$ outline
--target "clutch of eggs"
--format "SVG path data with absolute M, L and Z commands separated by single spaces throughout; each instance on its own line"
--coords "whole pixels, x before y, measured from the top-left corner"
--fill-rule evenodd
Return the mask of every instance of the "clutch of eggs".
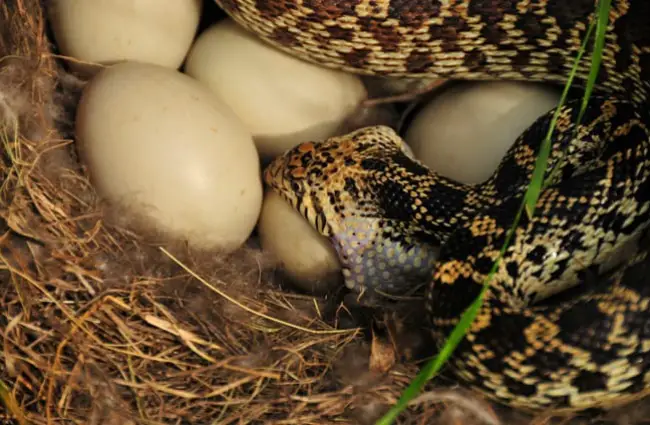
M 321 140 L 335 134 L 346 119 L 366 96 L 364 85 L 358 77 L 328 69 L 291 57 L 252 36 L 227 19 L 213 25 L 200 35 L 194 44 L 185 42 L 196 32 L 199 14 L 193 2 L 173 2 L 83 0 L 82 5 L 73 0 L 55 0 L 50 6 L 55 35 L 62 51 L 75 59 L 105 64 L 99 69 L 72 66 L 92 77 L 82 93 L 76 116 L 76 137 L 80 156 L 98 193 L 110 203 L 125 206 L 134 217 L 143 218 L 174 240 L 185 240 L 197 248 L 231 251 L 241 246 L 253 232 L 262 208 L 261 161 L 268 160 L 304 140 Z M 160 34 L 165 28 L 176 28 L 177 41 L 169 42 L 170 33 Z M 175 59 L 164 56 L 166 44 L 175 46 Z M 177 69 L 190 53 L 184 72 Z M 93 50 L 91 42 L 101 40 Z

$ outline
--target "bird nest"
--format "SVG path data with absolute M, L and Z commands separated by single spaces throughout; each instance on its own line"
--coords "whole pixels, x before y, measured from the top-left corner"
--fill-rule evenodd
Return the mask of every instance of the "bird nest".
M 192 251 L 181 243 L 172 243 L 142 222 L 126 221 L 116 207 L 104 205 L 91 186 L 76 155 L 72 127 L 76 102 L 85 81 L 65 71 L 64 60 L 55 54 L 40 0 L 7 0 L 0 5 L 0 139 L 3 149 L 0 158 L 0 343 L 0 418 L 19 424 L 218 424 L 271 423 L 282 424 L 373 423 L 400 395 L 419 370 L 409 354 L 407 338 L 418 340 L 417 334 L 405 331 L 393 315 L 377 314 L 367 321 L 374 326 L 358 326 L 333 297 L 314 297 L 292 291 L 277 278 L 273 262 L 252 243 L 229 255 Z M 490 406 L 457 390 L 429 388 L 400 418 L 399 423 L 500 423 Z

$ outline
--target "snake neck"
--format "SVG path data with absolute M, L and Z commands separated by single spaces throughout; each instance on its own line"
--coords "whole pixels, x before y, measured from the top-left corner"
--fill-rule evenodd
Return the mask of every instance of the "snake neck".
M 458 225 L 464 223 L 475 214 L 475 205 L 481 204 L 480 195 L 472 186 L 459 183 L 435 173 L 402 154 L 387 158 L 363 161 L 363 178 L 349 179 L 346 190 L 333 214 L 325 214 L 331 227 L 329 236 L 341 260 L 346 286 L 358 292 L 373 292 L 378 288 L 385 292 L 395 294 L 405 294 L 427 283 L 437 260 L 439 249 Z
M 443 244 L 451 232 L 460 224 L 467 221 L 475 214 L 476 206 L 481 204 L 482 196 L 475 186 L 464 184 L 444 176 L 428 168 L 418 161 L 400 152 L 385 159 L 364 162 L 364 167 L 368 174 L 366 185 L 386 229 L 390 230 L 395 229 L 424 243 L 435 245 Z M 382 237 L 391 238 L 391 231 Z M 357 198 L 356 202 L 363 201 Z

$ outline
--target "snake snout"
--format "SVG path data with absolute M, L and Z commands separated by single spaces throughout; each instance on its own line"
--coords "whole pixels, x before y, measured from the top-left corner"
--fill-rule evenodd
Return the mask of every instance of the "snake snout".
M 314 168 L 318 168 L 317 152 L 318 148 L 316 142 L 305 142 L 290 149 L 283 154 L 275 158 L 265 169 L 263 175 L 264 183 L 272 190 L 284 198 L 292 207 L 298 211 L 313 225 L 322 224 L 316 219 L 318 215 L 313 208 L 314 202 L 311 198 L 318 195 L 319 191 L 313 189 L 314 179 L 319 179 L 314 174 Z

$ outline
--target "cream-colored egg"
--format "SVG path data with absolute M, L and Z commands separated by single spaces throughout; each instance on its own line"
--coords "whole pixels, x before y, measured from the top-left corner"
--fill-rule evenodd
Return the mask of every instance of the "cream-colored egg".
M 559 102 L 560 94 L 556 89 L 539 84 L 508 82 L 481 82 L 477 83 L 462 83 L 443 90 L 419 110 L 406 130 L 404 137 L 416 156 L 429 167 L 443 175 L 467 183 L 479 183 L 485 181 L 493 173 L 505 154 L 521 133 L 539 117 L 553 108 Z
M 112 202 L 130 207 L 137 215 L 147 217 L 152 225 L 165 232 L 175 240 L 185 240 L 195 248 L 231 251 L 242 245 L 252 232 L 259 216 L 263 194 L 259 160 L 251 135 L 231 110 L 195 80 L 175 70 L 156 65 L 130 62 L 124 62 L 103 70 L 84 88 L 76 117 L 76 134 L 82 158 L 99 193 Z
M 197 30 L 202 10 L 202 0 L 51 0 L 48 12 L 57 44 L 63 54 L 70 56 L 81 61 L 108 65 L 127 60 L 156 64 L 176 69 L 181 65 L 191 45 Z M 70 65 L 80 71 L 91 74 L 101 68 L 71 61 Z
M 330 242 L 316 231 L 300 214 L 275 192 L 267 191 L 265 195 L 258 227 L 262 248 L 275 256 L 284 270 L 298 287 L 311 292 L 322 293 L 333 288 L 337 285 L 342 285 L 341 266 L 336 253 Z
M 223 20 L 209 28 L 199 35 L 187 58 L 185 72 L 204 83 L 231 107 L 252 132 L 259 152 L 264 159 L 270 159 L 301 142 L 311 140 L 321 140 L 335 134 L 342 123 L 366 97 L 366 91 L 361 79 L 357 76 L 328 69 L 295 58 L 271 46 L 243 29 L 230 20 Z

